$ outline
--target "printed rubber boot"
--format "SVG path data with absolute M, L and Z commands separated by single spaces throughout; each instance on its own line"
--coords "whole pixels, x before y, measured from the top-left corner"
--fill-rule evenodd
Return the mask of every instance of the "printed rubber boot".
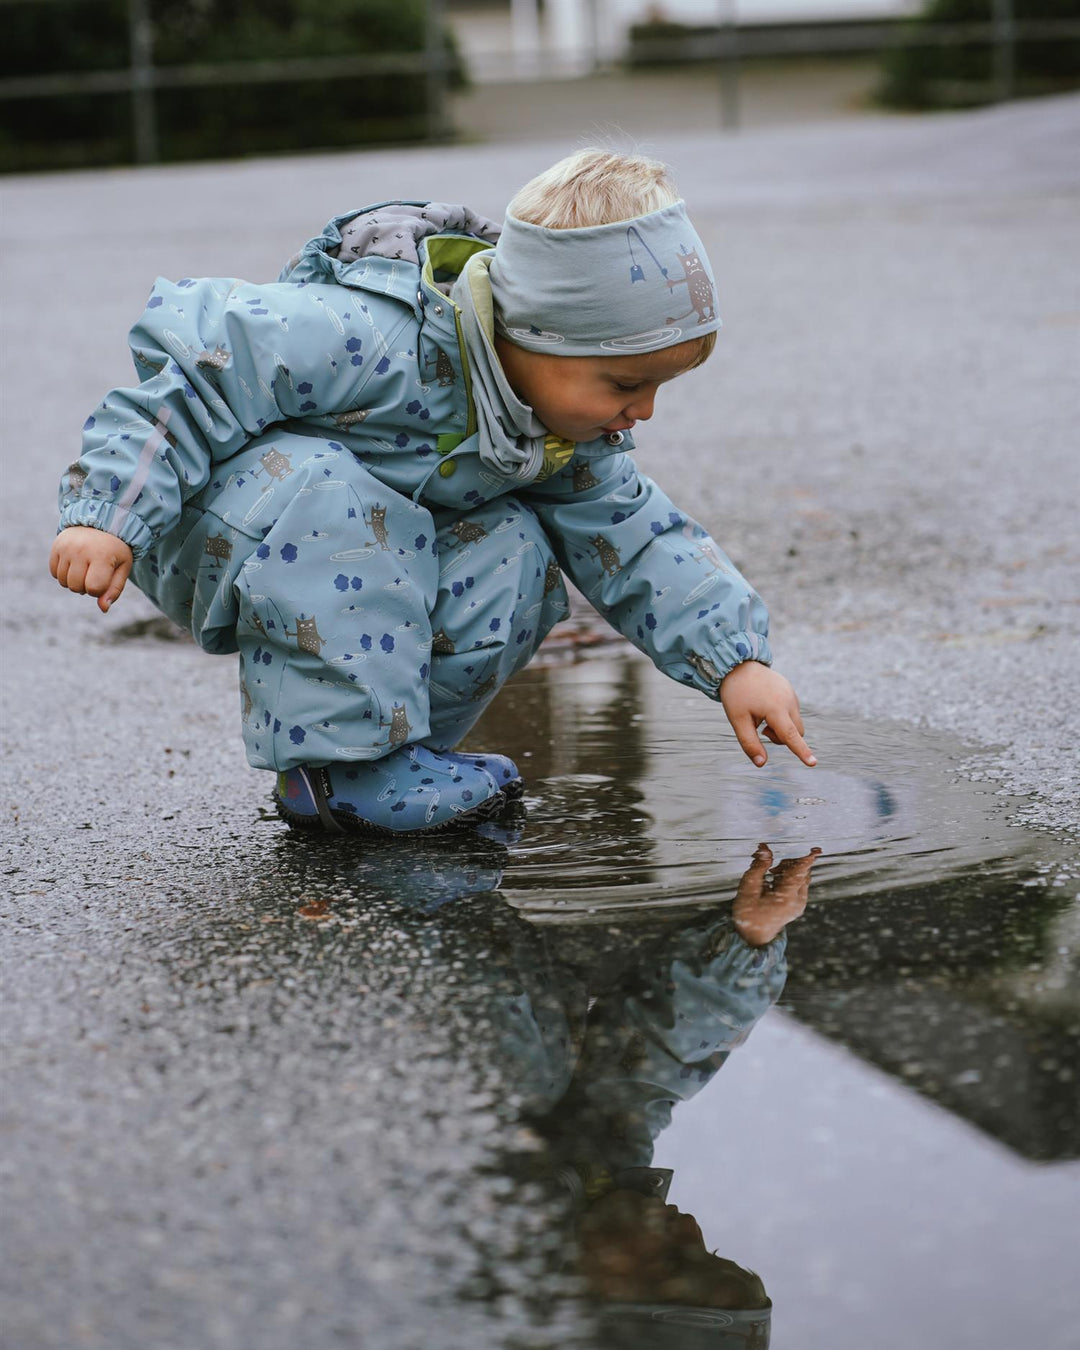
M 491 774 L 508 800 L 518 800 L 524 795 L 524 784 L 520 771 L 512 759 L 502 755 L 443 751 L 442 756 L 461 765 L 467 765 L 484 770 Z
M 274 799 L 279 812 L 292 826 L 321 827 L 331 831 L 357 831 L 383 834 L 426 833 L 468 827 L 501 814 L 508 800 L 489 771 L 419 745 L 405 746 L 380 759 L 347 766 L 301 766 L 279 773 Z

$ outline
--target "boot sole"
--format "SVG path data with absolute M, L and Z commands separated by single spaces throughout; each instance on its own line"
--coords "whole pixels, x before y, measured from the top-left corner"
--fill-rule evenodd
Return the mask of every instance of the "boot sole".
M 505 812 L 508 802 L 516 799 L 507 791 L 518 785 L 517 799 L 522 795 L 523 787 L 520 778 L 476 806 L 440 823 L 409 830 L 398 830 L 369 821 L 355 814 L 330 809 L 331 814 L 346 832 L 395 837 L 447 833 L 468 828 L 500 816 Z M 291 810 L 275 793 L 271 796 L 279 815 L 290 825 L 303 829 L 324 830 L 319 815 L 302 814 Z

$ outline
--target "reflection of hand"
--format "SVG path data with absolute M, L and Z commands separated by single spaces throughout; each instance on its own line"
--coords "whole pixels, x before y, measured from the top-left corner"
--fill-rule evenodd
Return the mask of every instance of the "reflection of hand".
M 803 858 L 783 860 L 774 867 L 772 850 L 762 842 L 755 852 L 753 862 L 740 881 L 733 907 L 734 924 L 741 937 L 751 946 L 762 946 L 773 940 L 787 923 L 801 915 L 807 903 L 811 869 L 822 849 L 815 848 Z

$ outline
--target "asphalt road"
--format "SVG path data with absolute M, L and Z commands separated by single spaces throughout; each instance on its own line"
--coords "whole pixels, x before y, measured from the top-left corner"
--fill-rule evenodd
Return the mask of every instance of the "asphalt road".
M 106 619 L 46 575 L 56 477 L 77 451 L 79 426 L 107 386 L 128 378 L 125 334 L 157 274 L 267 277 L 333 213 L 395 196 L 459 199 L 495 215 L 518 184 L 573 142 L 390 152 L 9 179 L 2 186 L 4 326 L 4 652 L 6 1091 L 4 1312 L 15 1349 L 230 1347 L 576 1345 L 572 1315 L 563 1334 L 542 1202 L 507 1200 L 505 1151 L 526 1162 L 536 1143 L 513 1126 L 514 1085 L 496 1065 L 500 1025 L 477 991 L 498 985 L 505 920 L 488 907 L 471 913 L 494 934 L 474 985 L 454 988 L 471 943 L 468 916 L 433 933 L 406 906 L 355 905 L 334 925 L 321 924 L 328 898 L 364 892 L 365 855 L 296 847 L 264 814 L 266 779 L 245 769 L 235 731 L 234 670 L 144 628 L 150 606 L 130 592 Z M 1080 98 L 923 119 L 875 119 L 739 135 L 657 135 L 653 149 L 671 162 L 716 266 L 726 327 L 711 363 L 667 391 L 640 442 L 642 463 L 711 528 L 771 602 L 777 660 L 822 724 L 914 726 L 972 747 L 961 771 L 1015 797 L 1013 817 L 1064 839 L 1080 815 L 1077 536 L 1080 321 Z M 435 1322 L 446 1289 L 462 1293 L 454 1319 Z

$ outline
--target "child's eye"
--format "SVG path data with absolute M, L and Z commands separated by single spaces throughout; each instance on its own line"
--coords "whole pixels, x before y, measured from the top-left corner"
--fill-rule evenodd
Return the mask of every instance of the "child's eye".
M 616 382 L 614 388 L 621 392 L 634 392 L 640 389 L 641 385 L 639 383 L 629 384 L 620 383 Z

